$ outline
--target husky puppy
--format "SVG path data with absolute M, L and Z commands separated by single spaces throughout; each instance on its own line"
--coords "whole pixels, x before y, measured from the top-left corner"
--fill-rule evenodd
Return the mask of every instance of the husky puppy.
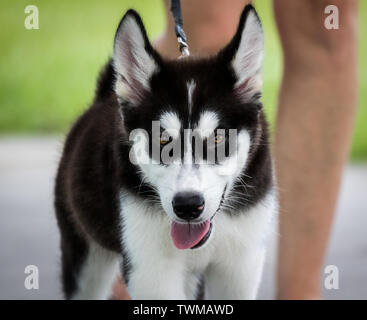
M 121 20 L 114 39 L 113 56 L 101 73 L 93 104 L 76 122 L 67 137 L 57 175 L 55 190 L 55 206 L 61 237 L 63 290 L 67 299 L 105 299 L 109 297 L 112 285 L 118 273 L 122 273 L 132 299 L 193 299 L 197 297 L 199 287 L 204 288 L 204 299 L 255 299 L 261 277 L 267 239 L 277 207 L 271 157 L 269 152 L 267 125 L 260 100 L 263 51 L 263 30 L 255 9 L 249 4 L 242 13 L 237 31 L 230 43 L 214 56 L 201 58 L 189 57 L 173 60 L 163 59 L 151 45 L 139 15 L 133 10 L 128 11 Z

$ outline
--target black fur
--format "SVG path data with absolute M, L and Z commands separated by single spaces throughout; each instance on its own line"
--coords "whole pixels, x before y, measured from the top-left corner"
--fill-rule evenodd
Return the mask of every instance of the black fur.
M 268 144 L 267 126 L 258 93 L 251 97 L 245 102 L 232 93 L 237 78 L 230 66 L 230 62 L 239 44 L 242 29 L 251 6 L 247 6 L 242 15 L 238 31 L 229 45 L 215 56 L 202 59 L 187 58 L 173 61 L 163 60 L 149 43 L 144 27 L 137 13 L 131 10 L 125 16 L 130 15 L 135 18 L 142 31 L 146 43 L 145 48 L 159 65 L 159 71 L 153 75 L 150 81 L 151 90 L 146 92 L 139 106 L 131 106 L 127 100 L 119 103 L 113 88 L 116 76 L 112 60 L 108 62 L 100 76 L 93 104 L 76 122 L 68 134 L 57 174 L 55 192 L 55 205 L 61 236 L 63 284 L 66 297 L 70 298 L 77 287 L 77 278 L 88 251 L 87 239 L 91 238 L 105 248 L 126 255 L 122 249 L 120 229 L 120 190 L 124 189 L 143 198 L 149 193 L 155 193 L 152 187 L 142 182 L 135 167 L 129 160 L 130 145 L 128 139 L 128 133 L 135 128 L 143 128 L 150 132 L 152 120 L 159 120 L 160 114 L 171 106 L 187 126 L 198 121 L 199 111 L 206 109 L 220 112 L 222 116 L 219 128 L 246 128 L 250 132 L 253 143 L 243 179 L 251 188 L 238 185 L 235 191 L 245 194 L 248 202 L 242 204 L 232 203 L 233 207 L 250 206 L 263 197 L 272 184 L 271 162 Z M 192 117 L 189 117 L 187 106 L 187 88 L 186 84 L 189 79 L 195 79 L 196 87 L 193 99 Z M 124 265 L 126 279 L 129 272 L 128 265 Z

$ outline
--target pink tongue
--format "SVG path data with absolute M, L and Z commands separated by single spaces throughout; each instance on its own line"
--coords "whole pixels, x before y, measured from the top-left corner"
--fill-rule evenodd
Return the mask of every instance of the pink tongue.
M 173 241 L 175 245 L 178 249 L 186 249 L 194 247 L 207 233 L 210 227 L 210 221 L 209 219 L 204 222 L 199 224 L 179 223 L 173 221 L 171 225 L 171 234 Z

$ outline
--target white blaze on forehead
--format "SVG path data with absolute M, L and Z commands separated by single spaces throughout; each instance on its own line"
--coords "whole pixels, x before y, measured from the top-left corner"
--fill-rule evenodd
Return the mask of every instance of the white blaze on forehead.
M 202 137 L 207 137 L 212 134 L 214 130 L 218 127 L 219 123 L 219 119 L 216 113 L 212 111 L 206 111 L 201 114 L 201 115 L 196 129 Z
M 192 110 L 192 104 L 193 104 L 192 100 L 193 92 L 196 86 L 196 82 L 195 84 L 194 80 L 192 80 L 187 83 L 188 97 L 188 105 L 189 113 L 191 116 Z
M 165 112 L 161 115 L 160 120 L 160 124 L 162 128 L 166 130 L 175 138 L 179 135 L 181 127 L 181 122 L 176 113 L 169 111 L 170 112 Z

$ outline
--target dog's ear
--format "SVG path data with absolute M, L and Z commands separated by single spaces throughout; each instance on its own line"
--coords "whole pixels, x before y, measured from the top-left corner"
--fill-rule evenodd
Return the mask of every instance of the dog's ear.
M 148 39 L 144 26 L 140 17 L 134 10 L 129 10 L 122 19 L 117 29 L 114 41 L 113 63 L 116 74 L 115 91 L 120 101 L 128 101 L 134 105 L 138 103 L 146 91 L 149 91 L 149 82 L 151 77 L 158 68 L 158 55 L 152 47 Z
M 244 9 L 242 13 L 237 31 L 231 42 L 218 54 L 221 56 L 229 63 L 235 74 L 236 80 L 234 88 L 235 92 L 244 100 L 249 100 L 261 94 L 262 82 L 262 72 L 261 72 L 264 53 L 264 35 L 262 27 L 256 11 L 252 5 L 247 5 Z

